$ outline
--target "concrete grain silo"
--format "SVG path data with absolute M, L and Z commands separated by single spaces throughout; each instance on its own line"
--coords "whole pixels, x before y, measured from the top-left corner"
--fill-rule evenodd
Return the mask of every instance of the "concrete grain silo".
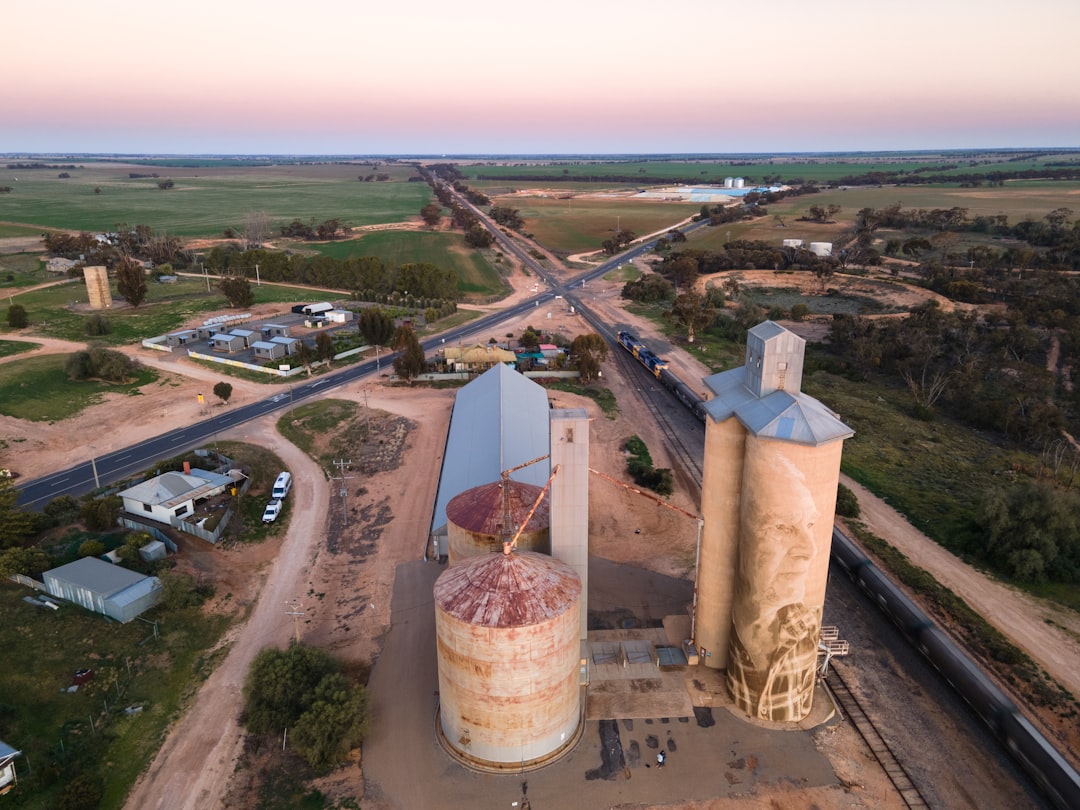
M 542 492 L 542 487 L 507 479 L 468 489 L 450 500 L 446 507 L 449 564 L 454 565 L 468 558 L 502 552 L 503 541 L 525 526 L 516 543 L 519 549 L 551 554 L 550 530 L 550 512 L 548 498 L 541 499 L 530 519 L 529 514 Z
M 443 572 L 434 585 L 435 617 L 439 681 L 439 727 L 445 744 L 460 758 L 482 768 L 509 769 L 539 765 L 554 759 L 578 738 L 581 705 L 579 620 L 581 583 L 573 568 L 553 558 L 528 551 L 469 558 Z
M 107 309 L 112 307 L 112 297 L 110 288 L 107 268 L 103 266 L 86 266 L 84 270 L 84 277 L 87 289 L 90 307 L 94 309 Z

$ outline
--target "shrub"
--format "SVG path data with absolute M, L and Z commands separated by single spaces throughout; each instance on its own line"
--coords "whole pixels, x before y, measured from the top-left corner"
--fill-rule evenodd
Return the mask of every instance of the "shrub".
M 26 328 L 29 324 L 28 316 L 24 306 L 17 304 L 13 304 L 8 308 L 7 317 L 7 322 L 9 327 L 16 329 L 21 329 Z
M 79 557 L 101 557 L 105 552 L 105 547 L 102 541 L 95 539 L 88 539 L 79 545 L 78 554 Z
M 855 518 L 859 518 L 861 511 L 856 495 L 842 483 L 838 485 L 838 491 L 836 505 L 836 514 L 844 517 Z
M 85 333 L 92 337 L 108 335 L 112 331 L 110 322 L 105 316 L 99 313 L 95 313 L 88 318 L 85 323 Z

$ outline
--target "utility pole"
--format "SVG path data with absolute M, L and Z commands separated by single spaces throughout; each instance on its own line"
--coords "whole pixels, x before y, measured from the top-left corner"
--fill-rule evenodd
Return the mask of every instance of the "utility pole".
M 337 480 L 341 482 L 339 493 L 342 499 L 343 517 L 343 526 L 347 525 L 348 518 L 347 503 L 347 488 L 345 484 L 345 480 L 350 480 L 353 476 L 345 476 L 344 473 L 346 467 L 351 465 L 351 460 L 342 460 L 333 461 L 335 466 L 339 468 L 340 475 L 337 477 L 332 477 L 332 480 Z
M 100 489 L 100 485 L 98 473 L 96 467 L 96 458 L 95 460 L 96 447 L 92 445 L 88 445 L 88 448 L 92 450 L 91 459 L 92 470 L 95 484 L 95 490 Z
M 286 615 L 293 616 L 295 635 L 295 643 L 300 644 L 299 618 L 305 615 L 301 605 L 294 602 L 293 604 L 285 603 L 290 610 L 286 611 Z
M 255 265 L 257 282 L 257 286 L 261 286 L 261 282 L 259 274 L 259 266 L 257 263 Z

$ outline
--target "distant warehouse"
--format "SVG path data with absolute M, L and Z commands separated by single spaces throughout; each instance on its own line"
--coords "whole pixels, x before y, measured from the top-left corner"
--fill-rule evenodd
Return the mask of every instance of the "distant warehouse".
M 335 309 L 334 305 L 327 302 L 320 303 L 300 304 L 292 307 L 292 312 L 296 314 L 305 315 L 314 315 L 328 312 Z

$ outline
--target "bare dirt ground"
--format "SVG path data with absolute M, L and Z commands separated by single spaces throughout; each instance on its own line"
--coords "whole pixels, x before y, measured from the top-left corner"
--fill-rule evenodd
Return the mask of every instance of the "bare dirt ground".
M 350 526 L 342 531 L 340 548 L 331 553 L 324 542 L 339 499 L 332 497 L 325 471 L 275 432 L 273 416 L 240 426 L 221 437 L 260 444 L 279 453 L 295 474 L 293 515 L 285 535 L 257 547 L 228 550 L 193 545 L 182 564 L 218 578 L 217 609 L 233 610 L 247 618 L 233 627 L 224 643 L 229 652 L 169 733 L 163 747 L 128 799 L 128 808 L 201 808 L 243 805 L 249 772 L 236 770 L 243 757 L 243 735 L 237 720 L 242 682 L 250 659 L 265 645 L 285 646 L 296 629 L 285 612 L 288 605 L 300 605 L 305 615 L 299 628 L 303 638 L 350 660 L 367 662 L 375 658 L 391 621 L 390 595 L 396 564 L 422 555 L 453 392 L 390 387 L 369 381 L 332 393 L 409 420 L 402 466 L 350 483 Z M 103 453 L 200 419 L 195 395 L 224 377 L 179 357 L 131 347 L 128 351 L 166 374 L 137 398 L 111 398 L 60 424 L 32 423 L 0 417 L 0 434 L 9 440 L 0 462 L 31 478 L 86 460 L 85 436 L 94 436 L 97 452 Z M 859 491 L 864 518 L 871 530 L 896 545 L 997 623 L 1049 670 L 1076 685 L 1078 617 L 1055 612 L 1024 595 L 996 585 L 940 549 L 870 494 Z M 675 576 L 687 576 L 693 568 L 694 522 L 596 478 L 590 485 L 590 522 L 610 528 L 591 553 Z M 842 779 L 863 787 L 860 798 L 838 791 L 771 790 L 746 801 L 676 805 L 681 808 L 900 806 L 884 799 L 890 792 L 851 731 L 830 733 L 822 744 Z M 658 466 L 671 466 L 661 438 L 619 374 L 605 375 L 623 411 L 619 420 L 606 419 L 590 401 L 553 391 L 556 407 L 586 407 L 592 416 L 591 465 L 617 478 L 624 478 L 622 443 L 633 431 L 644 438 Z M 575 335 L 587 327 L 559 301 L 499 330 L 517 333 L 527 324 Z M 619 322 L 630 324 L 646 339 L 659 337 L 651 326 L 618 309 L 618 288 L 597 286 L 592 303 Z M 363 795 L 361 766 L 347 767 L 319 786 L 329 795 Z M 267 395 L 272 388 L 231 378 L 234 402 Z M 691 359 L 670 355 L 686 380 L 700 380 L 708 371 Z M 44 345 L 39 351 L 71 351 L 63 342 L 29 338 Z M 696 504 L 686 494 L 676 494 L 673 503 L 696 514 Z M 531 279 L 520 279 L 515 298 L 530 295 Z

